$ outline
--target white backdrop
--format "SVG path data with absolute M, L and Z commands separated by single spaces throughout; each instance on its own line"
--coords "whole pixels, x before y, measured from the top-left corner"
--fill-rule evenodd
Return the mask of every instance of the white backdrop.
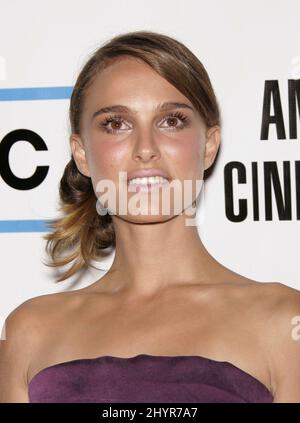
M 183 0 L 164 1 L 116 0 L 112 2 L 89 0 L 82 2 L 67 1 L 1 0 L 0 53 L 0 181 L 1 198 L 0 221 L 1 274 L 0 297 L 0 315 L 4 319 L 11 310 L 27 299 L 43 294 L 82 287 L 97 280 L 103 273 L 92 268 L 84 274 L 56 285 L 54 271 L 43 264 L 45 242 L 42 238 L 43 221 L 57 216 L 58 182 L 70 157 L 69 143 L 68 96 L 80 69 L 89 53 L 116 34 L 134 30 L 149 30 L 161 32 L 174 37 L 186 44 L 200 59 L 208 71 L 221 107 L 222 119 L 222 144 L 213 173 L 205 184 L 203 200 L 199 210 L 199 233 L 209 252 L 224 265 L 245 276 L 267 282 L 277 281 L 298 289 L 300 284 L 298 241 L 300 233 L 300 89 L 297 85 L 299 111 L 295 117 L 297 133 L 290 137 L 289 117 L 294 109 L 289 102 L 288 81 L 300 79 L 300 0 L 266 0 L 262 1 L 214 0 Z M 276 124 L 270 124 L 268 140 L 261 140 L 262 113 L 266 81 L 272 81 L 278 92 L 270 96 L 271 103 L 267 114 L 274 114 L 274 97 L 280 102 L 286 138 L 277 135 Z M 48 166 L 47 176 L 36 187 L 28 189 L 11 186 L 11 176 L 7 178 L 7 168 L 18 178 L 29 178 L 35 171 L 37 166 Z M 239 214 L 239 199 L 247 199 L 247 214 L 237 222 L 226 214 L 224 185 L 230 186 L 228 177 L 233 174 L 233 201 L 235 214 Z M 266 162 L 272 162 L 279 177 L 271 191 L 271 199 L 265 200 L 265 190 L 268 177 Z M 39 151 L 13 131 L 21 129 L 38 134 L 40 142 L 47 147 Z M 253 217 L 252 164 L 257 165 L 258 201 L 258 220 Z M 233 162 L 238 162 L 240 171 L 245 170 L 246 183 L 238 184 L 237 171 L 223 172 Z M 280 198 L 274 195 L 284 189 L 284 182 L 289 190 L 283 198 L 286 216 L 278 214 Z M 9 156 L 5 158 L 5 147 L 11 138 L 20 140 L 11 147 Z M 108 269 L 112 261 L 112 256 L 104 262 L 93 264 Z M 265 213 L 272 205 L 272 218 L 267 220 Z M 276 120 L 280 121 L 277 107 Z M 298 165 L 298 177 L 295 170 Z

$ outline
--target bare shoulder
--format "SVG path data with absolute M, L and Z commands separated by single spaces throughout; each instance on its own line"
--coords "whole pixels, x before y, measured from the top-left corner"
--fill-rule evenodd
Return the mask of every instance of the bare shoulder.
M 292 299 L 295 299 L 299 298 L 300 294 L 300 290 L 291 287 L 287 285 L 280 282 L 271 282 L 267 283 L 259 283 L 268 289 L 270 293 L 271 291 L 276 299 L 277 296 L 278 300 Z
M 265 315 L 264 331 L 265 343 L 271 371 L 272 385 L 274 393 L 274 402 L 300 402 L 300 322 L 300 291 L 278 282 L 266 287 L 265 293 L 270 297 L 265 300 L 267 304 L 267 311 Z
M 0 402 L 28 402 L 27 389 L 27 371 L 34 353 L 43 338 L 48 331 L 48 326 L 53 319 L 58 319 L 58 310 L 63 311 L 79 303 L 79 295 L 71 292 L 47 294 L 31 298 L 25 301 L 15 308 L 7 317 L 4 324 L 0 344 Z
M 65 292 L 46 294 L 31 298 L 25 301 L 15 308 L 8 316 L 5 321 L 6 338 L 8 338 L 7 330 L 9 330 L 11 336 L 17 333 L 19 337 L 23 333 L 27 340 L 29 337 L 33 337 L 38 333 L 38 329 L 46 323 L 47 318 L 51 317 L 51 312 L 61 305 L 68 307 L 77 302 L 78 304 L 78 295 L 72 292 Z
M 278 282 L 262 282 L 252 281 L 244 284 L 236 289 L 236 297 L 242 297 L 251 311 L 256 310 L 258 318 L 263 319 L 262 325 L 269 334 L 270 328 L 274 328 L 274 324 L 279 329 L 287 330 L 287 323 L 290 330 L 291 328 L 291 320 L 293 316 L 300 313 L 300 291 L 282 283 Z
M 40 321 L 37 317 L 36 308 L 36 301 L 30 299 L 25 301 L 17 307 L 9 314 L 4 323 L 2 338 L 0 344 L 0 402 L 28 402 L 26 378 L 27 376 L 27 369 L 29 364 L 32 351 L 34 347 Z
M 233 289 L 234 306 L 239 312 L 242 310 L 247 322 L 252 321 L 248 325 L 256 336 L 259 345 L 262 346 L 261 353 L 258 359 L 267 364 L 269 379 L 268 384 L 272 391 L 274 403 L 289 402 L 300 403 L 300 291 L 285 284 L 278 282 L 266 282 L 246 281 Z
M 47 328 L 47 324 L 51 324 L 52 321 L 58 319 L 62 321 L 64 316 L 74 309 L 78 308 L 82 304 L 84 296 L 80 289 L 77 291 L 67 291 L 55 293 L 45 294 L 28 299 L 15 308 L 8 316 L 5 321 L 5 339 L 22 338 L 22 341 L 29 341 L 34 339 L 38 339 L 39 335 L 44 334 Z
M 260 295 L 263 294 L 263 304 L 265 305 L 268 319 L 271 324 L 277 319 L 277 324 L 281 323 L 283 324 L 288 321 L 290 324 L 291 317 L 295 315 L 300 313 L 300 291 L 282 283 L 278 282 L 272 282 L 268 283 L 261 283 Z
M 268 306 L 267 327 L 271 334 L 274 329 L 274 334 L 273 341 L 280 340 L 280 336 L 290 340 L 291 338 L 291 331 L 298 317 L 300 320 L 300 291 L 282 283 L 277 282 L 272 284 L 265 289 L 266 297 L 265 301 Z M 276 332 L 278 336 L 275 336 Z
M 249 303 L 253 302 L 258 305 L 264 307 L 266 311 L 275 307 L 279 314 L 282 307 L 282 311 L 291 306 L 291 302 L 297 303 L 297 298 L 299 301 L 300 295 L 300 291 L 282 283 L 278 282 L 261 282 L 242 277 L 241 280 L 232 284 L 232 288 L 233 298 L 240 298 L 244 297 Z

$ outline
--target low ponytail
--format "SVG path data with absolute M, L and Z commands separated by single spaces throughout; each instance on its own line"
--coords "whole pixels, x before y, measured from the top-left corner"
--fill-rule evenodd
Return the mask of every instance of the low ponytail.
M 97 199 L 94 192 L 90 178 L 80 173 L 72 155 L 72 158 L 66 166 L 60 182 L 59 190 L 60 200 L 60 209 L 64 216 L 50 221 L 51 232 L 43 237 L 47 241 L 46 246 L 46 252 L 50 255 L 52 262 L 44 263 L 48 266 L 53 267 L 60 267 L 74 261 L 72 266 L 62 276 L 57 279 L 58 283 L 70 277 L 79 271 L 88 267 L 91 260 L 96 260 L 102 257 L 101 250 L 114 246 L 115 242 L 114 231 L 111 217 L 108 212 L 105 216 L 97 214 L 96 205 Z

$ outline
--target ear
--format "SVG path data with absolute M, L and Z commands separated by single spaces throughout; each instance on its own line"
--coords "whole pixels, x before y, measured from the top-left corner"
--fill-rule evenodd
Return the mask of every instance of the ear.
M 76 163 L 78 170 L 84 175 L 88 177 L 90 177 L 90 173 L 88 167 L 84 145 L 79 135 L 72 133 L 70 137 L 70 145 L 73 157 Z
M 214 126 L 209 128 L 206 133 L 206 141 L 204 159 L 204 170 L 208 169 L 213 163 L 217 154 L 220 144 L 221 138 L 221 134 L 220 127 L 217 125 Z

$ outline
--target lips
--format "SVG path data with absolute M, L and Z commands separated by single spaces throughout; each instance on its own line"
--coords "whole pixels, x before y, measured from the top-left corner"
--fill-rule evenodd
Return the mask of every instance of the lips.
M 128 181 L 134 178 L 138 178 L 155 176 L 159 176 L 163 177 L 169 181 L 170 179 L 166 172 L 161 169 L 156 168 L 152 168 L 150 169 L 142 169 L 133 171 L 128 173 L 127 176 L 127 181 Z

